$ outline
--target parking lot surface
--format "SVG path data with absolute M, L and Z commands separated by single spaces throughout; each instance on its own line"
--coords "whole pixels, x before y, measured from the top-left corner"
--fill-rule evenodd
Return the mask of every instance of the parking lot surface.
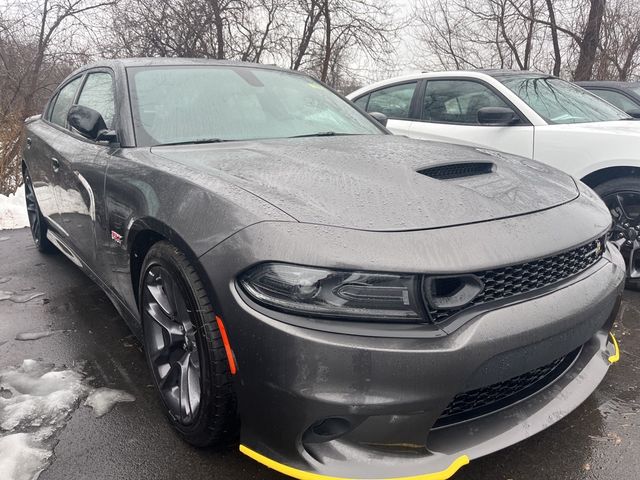
M 90 385 L 122 390 L 136 397 L 134 402 L 117 404 L 112 411 L 97 418 L 89 407 L 79 404 L 52 441 L 55 446 L 51 463 L 39 478 L 45 480 L 90 479 L 254 479 L 267 480 L 284 478 L 241 455 L 233 444 L 226 448 L 202 450 L 191 448 L 175 435 L 164 417 L 150 378 L 141 348 L 102 291 L 64 256 L 40 254 L 33 245 L 28 229 L 0 231 L 0 291 L 13 294 L 0 296 L 0 370 L 21 365 L 26 358 L 69 367 L 84 365 Z M 598 391 L 573 413 L 544 432 L 506 450 L 472 462 L 455 476 L 456 480 L 640 479 L 640 411 L 639 398 L 640 360 L 640 293 L 626 291 L 615 329 L 622 351 L 621 361 L 613 366 Z M 28 340 L 17 340 L 17 335 L 35 332 L 54 332 L 41 338 L 29 339 L 40 335 L 21 335 Z

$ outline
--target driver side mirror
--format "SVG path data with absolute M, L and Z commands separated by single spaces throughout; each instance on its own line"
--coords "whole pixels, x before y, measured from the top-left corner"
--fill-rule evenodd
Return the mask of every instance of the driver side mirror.
M 386 127 L 388 120 L 387 116 L 382 113 L 378 112 L 369 112 L 369 115 L 372 117 L 379 123 Z
M 67 120 L 70 126 L 79 132 L 82 136 L 95 141 L 103 141 L 114 142 L 118 139 L 115 131 L 108 129 L 104 120 L 101 114 L 95 110 L 85 106 L 77 105 L 73 105 L 70 109 L 67 115 Z
M 520 118 L 517 113 L 510 108 L 504 107 L 483 107 L 478 110 L 477 115 L 478 123 L 482 125 L 495 126 L 505 126 L 514 125 L 520 122 Z

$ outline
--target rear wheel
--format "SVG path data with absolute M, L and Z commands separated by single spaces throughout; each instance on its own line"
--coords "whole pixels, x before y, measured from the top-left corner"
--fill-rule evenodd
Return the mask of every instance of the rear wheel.
M 35 244 L 38 250 L 44 253 L 50 253 L 56 250 L 55 246 L 51 243 L 47 237 L 48 226 L 40 210 L 35 194 L 31 178 L 26 168 L 23 173 L 23 177 L 25 188 L 25 199 L 31 233 Z
M 190 443 L 196 446 L 206 446 L 220 443 L 231 438 L 237 429 L 236 403 L 225 349 L 215 318 L 215 312 L 200 277 L 182 252 L 167 242 L 162 241 L 154 245 L 147 254 L 142 269 L 139 294 L 141 315 L 143 323 L 145 353 L 157 388 L 170 421 L 176 430 Z
M 636 290 L 640 290 L 640 178 L 629 177 L 609 180 L 595 187 L 595 191 L 599 194 L 609 209 L 613 218 L 612 242 L 617 245 L 625 259 L 627 266 L 627 287 Z

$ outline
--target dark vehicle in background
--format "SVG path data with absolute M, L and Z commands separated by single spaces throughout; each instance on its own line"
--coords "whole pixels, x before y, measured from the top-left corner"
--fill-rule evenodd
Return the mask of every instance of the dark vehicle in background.
M 578 85 L 603 99 L 635 118 L 640 118 L 640 82 L 604 81 L 581 81 L 575 83 Z
M 77 70 L 58 87 L 41 117 L 28 119 L 23 169 L 32 234 L 40 251 L 57 247 L 101 286 L 143 344 L 151 373 L 170 422 L 184 439 L 196 446 L 214 445 L 240 434 L 240 451 L 267 466 L 294 478 L 448 478 L 468 462 L 531 436 L 568 414 L 591 394 L 619 355 L 611 330 L 625 280 L 624 260 L 608 240 L 612 217 L 592 190 L 552 167 L 494 151 L 413 140 L 389 134 L 378 122 L 306 75 L 261 65 L 184 59 L 129 59 L 96 64 Z

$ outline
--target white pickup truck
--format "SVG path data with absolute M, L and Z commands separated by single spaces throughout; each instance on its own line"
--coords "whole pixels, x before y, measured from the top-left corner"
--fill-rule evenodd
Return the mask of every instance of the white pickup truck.
M 502 151 L 536 160 L 565 171 L 589 185 L 601 196 L 611 211 L 614 221 L 612 240 L 619 246 L 627 261 L 629 286 L 640 288 L 640 145 L 640 122 L 598 97 L 575 85 L 552 76 L 525 71 L 481 70 L 410 74 L 376 83 L 353 92 L 346 96 L 369 113 L 380 113 L 387 117 L 386 127 L 394 133 L 421 139 L 462 144 Z

